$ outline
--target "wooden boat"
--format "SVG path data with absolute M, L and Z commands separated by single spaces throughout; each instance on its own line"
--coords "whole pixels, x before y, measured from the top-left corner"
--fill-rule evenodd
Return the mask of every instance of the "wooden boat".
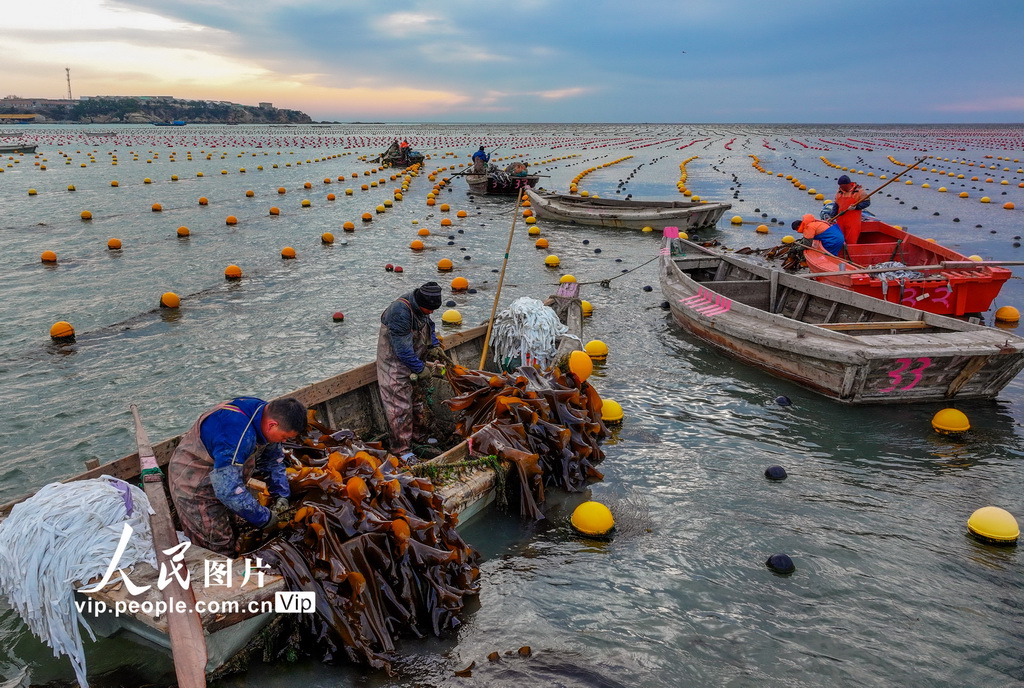
M 659 231 L 666 226 L 676 226 L 687 232 L 714 226 L 732 205 L 728 203 L 708 203 L 684 201 L 639 201 L 586 197 L 533 190 L 528 190 L 527 195 L 531 204 L 531 208 L 539 219 L 548 219 L 575 224 L 640 229 L 649 226 Z
M 380 162 L 389 166 L 405 168 L 418 163 L 423 163 L 425 159 L 425 155 L 419 151 L 408 150 L 403 153 L 398 141 L 394 141 L 385 152 L 378 156 Z
M 1024 367 L 1024 339 L 1010 333 L 884 301 L 744 260 L 737 256 L 713 251 L 678 238 L 666 238 L 660 262 L 660 282 L 676 321 L 699 340 L 740 361 L 846 404 L 876 404 L 994 398 Z
M 37 144 L 0 144 L 0 154 L 17 153 L 34 153 L 37 148 Z
M 834 274 L 817 278 L 824 282 L 865 295 L 936 314 L 956 316 L 986 311 L 1012 273 L 1006 268 L 988 265 L 979 265 L 974 267 L 935 267 L 917 270 L 924 275 L 920 278 L 884 280 L 880 274 Z M 966 257 L 953 250 L 914 235 L 877 220 L 864 218 L 857 242 L 847 245 L 848 260 L 829 254 L 816 241 L 813 249 L 805 251 L 804 256 L 811 273 L 832 273 L 869 267 L 876 264 L 897 261 L 907 266 L 938 266 L 944 262 L 970 263 Z
M 499 169 L 495 166 L 491 165 L 486 173 L 478 173 L 471 171 L 464 173 L 470 193 L 484 195 L 499 195 L 518 196 L 521 189 L 529 189 L 535 186 L 540 179 L 539 175 L 526 173 L 526 167 L 521 163 L 513 163 L 504 170 Z
M 274 619 L 273 605 L 276 593 L 286 591 L 283 577 L 266 573 L 261 587 L 251 582 L 242 586 L 245 558 L 232 561 L 232 586 L 204 586 L 205 561 L 223 561 L 222 556 L 193 544 L 186 550 L 184 562 L 191 572 L 191 587 L 197 602 L 208 611 L 200 614 L 207 645 L 207 673 L 215 673 L 251 642 L 258 643 L 257 634 Z M 382 437 L 388 429 L 378 387 L 375 361 L 294 391 L 290 394 L 315 411 L 318 421 L 332 428 L 351 430 L 364 439 Z M 107 605 L 108 612 L 89 618 L 94 631 L 103 637 L 116 634 L 170 651 L 171 643 L 168 633 L 168 614 L 157 618 L 141 611 L 114 616 L 113 611 L 119 603 L 155 604 L 164 598 L 157 586 L 158 572 L 146 563 L 138 563 L 130 575 L 133 584 L 152 587 L 140 596 L 130 596 L 124 586 L 108 587 L 87 596 Z M 494 502 L 497 476 L 492 469 L 482 467 L 465 471 L 457 481 L 438 488 L 447 510 L 457 513 L 462 526 Z M 566 335 L 559 340 L 558 358 L 580 348 L 583 315 L 576 284 L 564 285 L 547 303 L 560 313 L 574 338 Z M 480 326 L 444 336 L 443 346 L 455 362 L 475 370 L 479 366 L 487 327 Z M 64 480 L 68 482 L 108 475 L 137 483 L 140 478 L 140 458 L 138 452 L 104 464 L 87 462 L 87 471 Z M 470 459 L 469 442 L 464 440 L 428 463 L 443 465 Z M 182 435 L 149 446 L 158 466 L 165 469 Z M 14 505 L 31 496 L 27 495 L 0 506 L 0 516 L 6 516 Z M 498 370 L 489 359 L 486 368 Z

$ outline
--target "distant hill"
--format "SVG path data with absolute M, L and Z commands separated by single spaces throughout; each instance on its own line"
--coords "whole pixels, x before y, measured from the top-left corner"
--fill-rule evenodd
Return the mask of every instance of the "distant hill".
M 235 123 L 242 124 L 283 123 L 296 124 L 313 122 L 308 115 L 300 111 L 263 106 L 249 106 L 224 102 L 166 99 L 145 100 L 134 98 L 91 98 L 70 104 L 40 103 L 31 107 L 4 107 L 0 100 L 0 114 L 20 114 L 30 112 L 38 116 L 37 121 L 73 122 L 78 123 L 147 123 L 180 120 L 190 123 Z

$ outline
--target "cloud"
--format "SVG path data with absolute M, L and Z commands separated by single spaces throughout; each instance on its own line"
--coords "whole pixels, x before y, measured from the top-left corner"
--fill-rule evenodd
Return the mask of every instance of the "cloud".
M 377 30 L 383 34 L 401 38 L 428 34 L 432 37 L 449 32 L 439 16 L 410 12 L 397 12 L 372 19 L 371 23 Z

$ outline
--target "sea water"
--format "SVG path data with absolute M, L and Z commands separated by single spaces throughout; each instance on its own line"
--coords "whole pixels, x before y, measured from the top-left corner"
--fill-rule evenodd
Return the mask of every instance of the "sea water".
M 686 186 L 706 200 L 733 203 L 716 229 L 701 233 L 731 247 L 776 245 L 793 221 L 821 204 L 784 178 L 788 174 L 830 198 L 841 166 L 870 191 L 924 154 L 937 173 L 916 171 L 873 196 L 871 211 L 890 223 L 985 259 L 1018 260 L 1023 204 L 1022 127 L 702 125 L 509 125 L 266 127 L 31 126 L 14 130 L 41 145 L 37 154 L 0 158 L 0 390 L 0 498 L 8 499 L 81 470 L 86 459 L 112 460 L 135 450 L 128 403 L 137 404 L 153 441 L 183 432 L 212 403 L 238 395 L 277 396 L 373 359 L 380 312 L 395 297 L 435 278 L 471 327 L 489 315 L 514 213 L 515 199 L 469 196 L 457 173 L 480 144 L 494 150 L 495 163 L 528 160 L 546 188 L 564 192 L 575 175 L 591 168 L 578 187 L 605 197 L 681 201 L 679 165 L 688 158 Z M 1018 549 L 982 546 L 965 535 L 967 517 L 981 506 L 997 505 L 1022 518 L 1022 382 L 1015 379 L 994 402 L 951 403 L 968 415 L 973 429 L 961 439 L 938 436 L 928 422 L 943 403 L 850 409 L 723 357 L 684 335 L 663 308 L 656 270 L 659 234 L 537 222 L 550 247 L 539 251 L 518 216 L 501 301 L 553 293 L 561 274 L 575 274 L 594 309 L 584 335 L 606 341 L 612 353 L 592 378 L 601 394 L 622 404 L 626 420 L 605 446 L 604 479 L 579 495 L 549 495 L 546 519 L 536 524 L 493 511 L 463 529 L 483 557 L 480 600 L 469 603 L 462 627 L 446 638 L 400 641 L 395 675 L 309 661 L 261 663 L 221 684 L 277 686 L 548 685 L 554 686 L 801 685 L 1024 685 L 1024 609 Z M 93 686 L 174 682 L 171 664 L 162 654 L 115 638 L 86 644 Z M 27 665 L 33 682 L 68 680 L 73 674 L 5 607 L 0 618 L 0 670 L 10 678 Z M 429 208 L 426 173 L 414 178 L 403 200 L 377 214 L 399 183 L 370 161 L 395 138 L 406 138 L 453 182 Z M 580 538 L 566 524 L 574 505 L 590 497 L 610 505 L 620 525 L 608 542 Z M 59 347 L 48 340 L 49 326 L 60 319 L 75 325 L 78 343 Z M 798 569 L 790 576 L 774 575 L 763 562 L 778 552 L 790 554 Z M 1018 278 L 1006 284 L 994 306 L 1024 304 Z M 451 295 L 446 285 L 455 275 L 467 277 L 476 294 Z M 772 463 L 786 467 L 788 480 L 769 483 L 762 473 Z M 166 290 L 183 297 L 178 312 L 156 307 Z M 246 277 L 232 284 L 222 277 L 226 265 L 239 264 Z M 407 248 L 423 226 L 431 231 L 422 253 Z M 59 254 L 56 267 L 39 262 L 47 248 Z M 437 273 L 440 258 L 451 258 L 455 272 Z M 549 252 L 561 257 L 559 270 L 543 266 Z M 120 253 L 105 248 L 110 236 L 123 240 Z M 281 260 L 284 246 L 296 248 L 297 260 Z M 471 678 L 453 676 L 475 662 Z M 753 155 L 771 175 L 752 168 Z

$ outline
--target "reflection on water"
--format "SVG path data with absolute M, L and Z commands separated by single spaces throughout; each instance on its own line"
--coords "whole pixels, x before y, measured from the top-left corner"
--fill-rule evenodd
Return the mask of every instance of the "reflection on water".
M 658 234 L 538 222 L 551 248 L 540 252 L 520 222 L 513 241 L 501 302 L 552 293 L 561 274 L 574 273 L 595 310 L 585 333 L 608 343 L 610 356 L 594 373 L 597 389 L 623 406 L 626 420 L 606 444 L 605 481 L 578 495 L 551 495 L 547 520 L 534 524 L 491 513 L 463 531 L 484 556 L 481 599 L 452 638 L 403 641 L 396 677 L 309 662 L 261 664 L 221 686 L 599 685 L 1012 685 L 1024 683 L 1018 549 L 983 546 L 965 535 L 968 515 L 981 506 L 999 505 L 1022 519 L 1022 380 L 1013 381 L 996 403 L 955 403 L 973 425 L 963 439 L 937 436 L 929 420 L 942 405 L 846 408 L 708 350 L 682 333 L 661 306 L 655 263 L 624 274 L 657 254 Z M 452 295 L 468 327 L 488 317 L 512 219 L 510 200 L 469 196 L 458 176 L 443 194 L 449 213 L 424 205 L 431 184 L 422 174 L 394 207 L 362 224 L 358 217 L 394 195 L 390 169 L 363 176 L 381 140 L 409 134 L 400 127 L 192 127 L 158 149 L 148 128 L 124 126 L 112 140 L 80 139 L 83 128 L 32 127 L 55 142 L 39 149 L 52 162 L 45 174 L 5 159 L 0 194 L 0 241 L 10 268 L 0 273 L 0 385 L 7 401 L 0 416 L 0 499 L 76 471 L 89 458 L 108 460 L 134 451 L 127 403 L 139 403 L 154 441 L 182 432 L 211 403 L 242 394 L 276 396 L 372 359 L 380 312 L 396 296 L 429 279 L 467 278 L 478 293 Z M 689 157 L 687 186 L 706 199 L 732 202 L 723 224 L 706 232 L 733 246 L 772 246 L 787 232 L 783 224 L 817 207 L 818 201 L 777 174 L 795 174 L 809 187 L 830 195 L 836 174 L 818 156 L 865 172 L 857 179 L 870 188 L 914 147 L 934 151 L 934 168 L 957 172 L 1007 152 L 985 138 L 999 129 L 978 127 L 968 143 L 953 145 L 959 134 L 929 127 L 837 127 L 693 125 L 417 126 L 415 146 L 431 154 L 427 170 L 461 163 L 480 143 L 520 140 L 513 153 L 535 160 L 579 154 L 542 165 L 546 187 L 563 191 L 578 172 L 629 154 L 634 158 L 587 175 L 584 188 L 607 197 L 678 199 L 679 162 Z M 892 185 L 873 199 L 872 210 L 884 219 L 988 259 L 1017 259 L 1015 214 L 923 188 L 921 184 L 983 186 L 917 170 L 910 185 Z M 167 658 L 118 639 L 89 645 L 94 686 L 169 682 Z M 34 683 L 72 676 L 8 611 L 0 616 L 0 672 L 9 677 L 29 663 Z M 610 505 L 619 525 L 610 541 L 583 540 L 566 523 L 573 507 L 589 497 Z M 54 346 L 46 334 L 56 320 L 69 320 L 79 334 L 76 345 Z M 1008 184 L 986 193 L 1022 203 L 1018 164 L 1009 163 Z M 776 551 L 791 555 L 798 571 L 776 577 L 763 564 Z M 1021 306 L 1024 286 L 1011 279 L 994 305 Z M 731 213 L 770 224 L 768 236 L 727 224 Z M 183 297 L 178 311 L 155 308 L 166 290 Z M 786 467 L 789 479 L 773 484 L 762 474 L 772 463 Z M 426 252 L 407 248 L 419 228 L 430 229 Z M 98 161 L 116 149 L 119 167 L 89 163 L 86 153 L 95 149 Z M 438 276 L 435 263 L 446 256 L 456 264 L 451 275 Z M 228 263 L 243 267 L 241 282 L 223 280 Z M 348 241 L 324 248 L 319 236 L 327 230 Z M 56 267 L 38 263 L 44 248 L 59 253 Z M 561 256 L 560 271 L 542 266 L 548 252 Z M 749 155 L 757 155 L 773 176 L 752 169 Z M 125 242 L 116 256 L 105 245 L 113 235 Z M 283 246 L 295 247 L 297 260 L 281 260 Z M 226 164 L 242 154 L 247 174 Z M 575 133 L 573 149 L 551 147 Z M 362 182 L 383 178 L 387 183 L 361 191 Z M 176 238 L 179 225 L 191 228 L 189 240 Z M 475 662 L 471 678 L 453 674 Z M 53 165 L 60 150 L 73 165 Z M 505 655 L 527 645 L 531 656 Z M 853 140 L 876 140 L 873 151 Z

